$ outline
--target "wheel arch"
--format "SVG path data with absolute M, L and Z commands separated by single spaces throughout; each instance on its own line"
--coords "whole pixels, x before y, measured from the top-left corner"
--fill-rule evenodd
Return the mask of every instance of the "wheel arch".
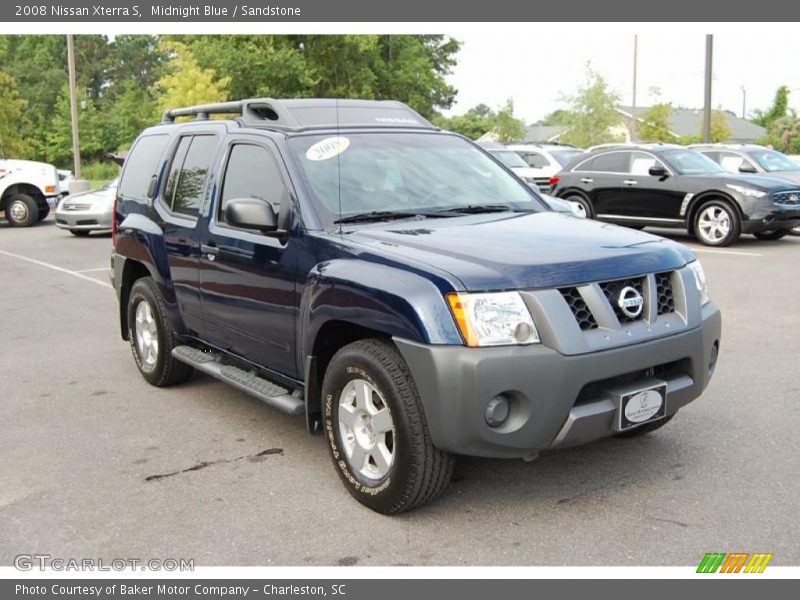
M 37 205 L 46 204 L 47 202 L 45 194 L 40 188 L 33 184 L 21 182 L 23 183 L 14 183 L 5 188 L 0 196 L 0 204 L 4 211 L 7 200 L 15 194 L 24 194 L 28 195 L 36 201 Z
M 131 259 L 125 259 L 121 272 L 119 287 L 119 312 L 120 332 L 123 340 L 129 341 L 129 330 L 127 314 L 128 310 L 128 302 L 131 290 L 135 282 L 139 279 L 145 277 L 152 277 L 152 273 L 144 263 Z

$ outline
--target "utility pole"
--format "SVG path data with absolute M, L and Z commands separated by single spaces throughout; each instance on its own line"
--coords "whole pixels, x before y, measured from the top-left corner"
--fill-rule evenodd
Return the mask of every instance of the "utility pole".
M 633 112 L 630 128 L 631 141 L 636 141 L 637 137 L 636 131 L 637 127 L 637 73 L 638 51 L 638 34 L 634 34 L 633 67 L 633 78 L 632 101 L 632 114 Z
M 67 33 L 67 50 L 71 121 L 72 137 L 72 145 L 74 161 L 74 179 L 69 182 L 69 190 L 70 194 L 88 190 L 88 182 L 81 179 L 81 168 L 79 134 L 76 89 L 75 63 L 74 52 L 73 35 Z
M 705 78 L 704 110 L 703 131 L 703 138 L 705 143 L 711 143 L 711 112 L 712 74 L 713 34 L 706 34 Z
M 741 89 L 743 98 L 742 99 L 742 119 L 746 119 L 746 88 L 742 84 Z

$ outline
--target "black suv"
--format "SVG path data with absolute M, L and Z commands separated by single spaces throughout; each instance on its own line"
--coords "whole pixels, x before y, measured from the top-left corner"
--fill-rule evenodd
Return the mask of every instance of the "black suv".
M 750 233 L 763 240 L 773 240 L 783 237 L 800 224 L 800 185 L 777 178 L 729 173 L 712 160 L 700 153 L 682 146 L 663 144 L 641 144 L 637 145 L 613 145 L 596 149 L 573 159 L 563 171 L 551 179 L 553 194 L 576 204 L 589 217 L 639 228 L 651 226 L 684 228 L 705 245 L 724 246 L 735 242 L 741 233 Z

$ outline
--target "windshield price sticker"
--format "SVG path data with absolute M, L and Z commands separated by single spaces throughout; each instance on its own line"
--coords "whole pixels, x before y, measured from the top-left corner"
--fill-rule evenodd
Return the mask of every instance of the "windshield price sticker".
M 313 144 L 306 152 L 306 158 L 312 161 L 318 161 L 327 160 L 336 156 L 344 152 L 349 147 L 350 143 L 349 138 L 343 137 L 330 137 Z

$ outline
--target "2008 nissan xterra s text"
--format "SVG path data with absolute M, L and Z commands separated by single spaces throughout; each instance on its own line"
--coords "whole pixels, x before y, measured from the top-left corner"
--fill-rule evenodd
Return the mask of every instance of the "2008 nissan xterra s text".
M 119 299 L 121 331 L 145 380 L 156 386 L 178 384 L 200 370 L 291 414 L 305 415 L 309 431 L 323 431 L 336 469 L 350 493 L 366 506 L 386 514 L 415 508 L 442 493 L 451 476 L 455 455 L 532 459 L 540 450 L 582 444 L 610 435 L 633 436 L 657 429 L 706 388 L 715 367 L 720 339 L 721 314 L 707 296 L 705 277 L 696 257 L 682 245 L 637 231 L 552 212 L 533 190 L 471 141 L 436 128 L 402 103 L 377 101 L 254 99 L 166 111 L 164 122 L 145 131 L 133 145 L 120 182 L 114 220 L 113 282 Z M 210 119 L 225 112 L 231 120 Z

